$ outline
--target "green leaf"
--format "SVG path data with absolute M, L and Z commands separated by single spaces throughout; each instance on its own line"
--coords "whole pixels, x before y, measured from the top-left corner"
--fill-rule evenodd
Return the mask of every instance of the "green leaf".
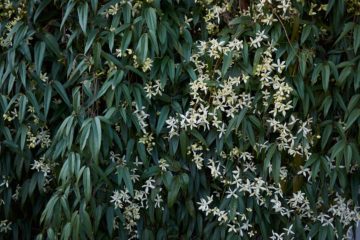
M 266 154 L 266 156 L 264 160 L 263 171 L 263 173 L 267 172 L 270 164 L 270 162 L 274 155 L 277 149 L 277 146 L 274 144 L 272 144 L 269 148 L 269 149 Z
M 328 142 L 328 140 L 332 132 L 333 127 L 332 126 L 331 124 L 328 124 L 323 131 L 321 139 L 321 149 L 324 149 Z
M 354 22 L 347 22 L 349 23 L 345 23 L 343 29 L 343 30 L 338 38 L 335 42 L 334 45 L 338 44 L 340 41 L 341 40 L 354 28 Z
M 360 109 L 358 108 L 352 111 L 347 119 L 346 124 L 345 130 L 348 130 L 352 125 L 360 116 Z
M 83 173 L 83 180 L 84 192 L 86 201 L 90 201 L 92 194 L 92 189 L 91 180 L 90 169 L 87 167 L 86 167 Z
M 207 143 L 205 139 L 200 133 L 199 131 L 194 128 L 191 130 L 190 131 L 191 135 L 193 136 L 205 146 L 207 146 Z
M 345 148 L 345 144 L 344 140 L 341 140 L 337 142 L 331 149 L 331 159 L 335 159 L 344 149 Z
M 113 229 L 114 219 L 114 209 L 112 207 L 108 207 L 106 213 L 106 224 L 109 235 L 111 236 L 114 228 Z
M 26 88 L 27 84 L 26 68 L 24 60 L 23 62 L 22 60 L 19 66 L 19 70 L 18 68 L 20 78 L 21 80 L 22 85 Z M 1 78 L 1 73 L 0 75 L 0 80 Z M 1 83 L 1 79 L 0 81 Z
M 43 0 L 45 1 L 41 1 L 34 14 L 33 19 L 33 21 L 35 24 L 37 19 L 46 7 L 51 1 L 52 0 Z
M 306 168 L 313 165 L 314 163 L 318 161 L 320 162 L 319 155 L 317 154 L 312 154 L 306 162 L 304 166 L 304 168 Z
M 299 63 L 301 76 L 305 76 L 306 71 L 306 67 L 307 55 L 306 57 L 305 53 L 302 52 L 299 56 Z
M 174 204 L 177 199 L 178 194 L 181 186 L 181 184 L 180 180 L 178 176 L 176 176 L 172 182 L 171 185 L 170 191 L 168 193 L 168 200 L 167 198 L 168 207 L 171 208 Z
M 149 29 L 155 32 L 156 32 L 157 28 L 156 12 L 154 8 L 153 8 L 150 7 L 145 10 L 145 17 L 146 23 Z
M 187 199 L 185 203 L 186 208 L 191 217 L 195 217 L 196 216 L 195 211 L 195 207 L 193 201 L 191 199 Z
M 95 222 L 94 226 L 95 232 L 97 231 L 100 223 L 100 221 L 102 218 L 102 213 L 103 207 L 100 205 L 99 204 L 96 208 L 95 213 Z
M 281 156 L 279 152 L 277 151 L 276 150 L 274 157 L 273 156 L 272 171 L 274 179 L 274 180 L 277 184 L 280 180 L 280 176 L 281 160 Z
M 222 76 L 226 76 L 225 75 L 227 72 L 229 67 L 231 66 L 232 62 L 232 58 L 233 54 L 232 51 L 228 51 L 224 56 L 224 58 L 222 67 L 221 72 Z
M 74 213 L 71 220 L 72 235 L 72 239 L 79 239 L 79 235 L 80 221 L 80 217 L 78 213 Z M 55 238 L 53 239 L 55 240 Z
M 88 35 L 87 38 L 84 51 L 84 54 L 86 54 L 92 45 L 93 42 L 97 34 L 97 30 L 93 29 L 92 29 Z
M 26 126 L 25 125 L 21 125 L 18 131 L 20 132 L 20 146 L 21 150 L 23 150 L 25 146 L 27 136 L 27 132 L 28 130 Z
M 315 180 L 318 175 L 318 173 L 320 169 L 320 163 L 322 162 L 318 161 L 314 161 L 316 162 L 312 165 L 311 172 L 311 176 L 312 180 Z
M 332 105 L 332 98 L 329 94 L 323 101 L 322 106 L 324 112 L 324 116 L 326 117 L 328 113 L 330 108 Z
M 46 44 L 47 49 L 51 50 L 55 55 L 55 56 L 59 58 L 61 56 L 61 52 L 57 41 L 55 37 L 52 34 L 46 33 L 45 34 L 43 37 L 43 39 Z
M 47 117 L 49 110 L 51 102 L 52 92 L 52 87 L 49 85 L 47 85 L 45 90 L 44 97 L 44 112 L 45 118 Z
M 127 144 L 126 151 L 126 161 L 128 162 L 133 153 L 133 149 L 134 147 L 135 141 L 134 139 L 130 139 Z
M 71 223 L 67 222 L 69 223 L 66 223 L 62 230 L 61 234 L 61 238 L 62 240 L 66 240 L 70 238 L 71 232 Z
M 60 29 L 62 29 L 64 24 L 71 12 L 75 5 L 75 4 L 73 0 L 69 0 L 67 3 L 66 8 L 64 16 L 62 17 L 62 21 L 60 27 Z
M 170 109 L 169 106 L 164 106 L 161 111 L 160 114 L 157 124 L 156 130 L 156 134 L 159 134 L 161 131 L 164 125 L 166 120 L 167 120 Z
M 54 83 L 54 87 L 55 89 L 59 94 L 64 101 L 68 106 L 69 107 L 71 107 L 71 104 L 66 92 L 63 86 L 60 82 L 55 80 Z
M 318 239 L 321 240 L 326 240 L 328 230 L 327 227 L 325 227 L 321 226 L 319 232 Z
M 80 217 L 82 225 L 82 229 L 86 231 L 85 232 L 88 237 L 88 239 L 94 239 L 93 236 L 93 230 L 89 214 L 82 208 L 80 211 Z
M 351 171 L 350 170 L 352 159 L 352 149 L 350 144 L 348 144 L 345 149 L 344 151 L 345 165 L 347 172 Z
M 171 58 L 167 63 L 167 68 L 169 77 L 172 82 L 174 82 L 175 78 L 175 65 L 173 60 Z
M 237 130 L 239 127 L 247 112 L 247 108 L 243 108 L 238 115 L 237 115 L 229 121 L 229 125 L 227 127 L 226 132 L 224 137 L 225 139 L 229 137 L 229 136 L 233 130 Z
M 25 117 L 26 111 L 26 107 L 28 99 L 27 98 L 25 95 L 21 95 L 21 96 L 19 100 L 19 122 L 22 123 Z
M 70 217 L 71 213 L 70 215 L 70 209 L 66 198 L 64 194 L 60 199 L 60 201 L 62 208 L 65 213 L 67 219 L 70 219 L 71 215 Z
M 88 138 L 90 134 L 90 130 L 91 124 L 89 124 L 89 120 L 87 123 L 84 122 L 82 127 L 81 128 L 80 145 L 81 152 L 84 149 L 87 143 Z
M 330 79 L 330 68 L 328 64 L 323 64 L 322 69 L 322 85 L 325 92 L 328 90 Z
M 187 152 L 187 148 L 188 140 L 186 133 L 183 129 L 180 133 L 180 144 L 181 154 L 184 159 L 186 159 Z
M 140 38 L 137 45 L 136 50 L 135 50 L 141 61 L 142 62 L 144 62 L 147 57 L 148 53 L 148 34 L 146 33 L 144 33 Z
M 88 6 L 87 2 L 84 3 L 78 6 L 77 10 L 79 22 L 81 28 L 84 33 L 86 33 L 87 24 L 88 18 Z
M 101 125 L 99 117 L 95 117 L 93 123 L 92 128 L 94 141 L 95 145 L 94 145 L 96 157 L 97 157 L 98 153 L 99 155 L 102 139 L 102 134 Z
M 353 46 L 354 44 L 354 51 L 356 55 L 358 49 L 360 45 L 360 25 L 358 24 L 356 24 L 354 28 L 354 41 Z
M 360 94 L 356 94 L 352 96 L 347 106 L 347 112 L 350 112 L 356 107 L 360 100 Z
M 314 84 L 316 83 L 318 78 L 319 74 L 323 67 L 323 64 L 319 63 L 321 64 L 317 64 L 314 69 L 312 74 L 311 83 Z
M 123 174 L 123 180 L 125 184 L 125 185 L 129 192 L 131 196 L 134 196 L 133 183 L 132 184 L 130 173 L 128 168 L 126 167 L 124 168 L 122 168 Z
M 301 36 L 301 44 L 303 44 L 307 39 L 310 34 L 312 29 L 312 25 L 307 25 L 303 28 Z
M 42 73 L 41 72 L 41 69 L 44 58 L 46 44 L 43 42 L 37 42 L 35 45 L 34 51 L 35 69 L 38 74 Z
M 255 53 L 254 57 L 253 66 L 253 74 L 255 73 L 257 66 L 258 65 L 263 54 L 263 50 L 264 49 L 258 48 Z
M 343 69 L 340 74 L 339 78 L 337 82 L 341 85 L 343 85 L 346 81 L 346 80 L 352 72 L 353 71 L 352 67 L 347 67 Z

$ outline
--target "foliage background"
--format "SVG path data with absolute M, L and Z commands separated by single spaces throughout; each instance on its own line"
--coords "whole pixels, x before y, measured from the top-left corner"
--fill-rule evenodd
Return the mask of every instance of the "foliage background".
M 239 1 L 149 0 L 145 1 L 61 0 L 6 0 L 0 3 L 0 115 L 0 228 L 0 239 L 126 239 L 132 237 L 143 239 L 270 239 L 291 226 L 295 234 L 282 234 L 282 238 L 309 239 L 334 239 L 344 235 L 358 215 L 355 208 L 359 200 L 360 92 L 360 74 L 359 49 L 360 43 L 359 2 L 355 0 L 305 1 L 291 1 L 292 10 L 285 16 L 277 16 L 276 6 L 290 1 Z M 207 55 L 198 57 L 206 66 L 204 71 L 210 76 L 206 83 L 212 95 L 229 76 L 242 76 L 241 84 L 233 90 L 235 95 L 250 94 L 252 104 L 258 106 L 248 111 L 241 108 L 231 117 L 220 112 L 219 120 L 227 126 L 225 133 L 218 127 L 179 127 L 178 133 L 170 138 L 168 122 L 171 116 L 181 118 L 193 104 L 194 96 L 190 86 L 201 74 L 193 60 L 199 41 L 208 41 L 211 47 L 214 40 L 228 44 L 232 39 L 243 40 L 244 47 L 222 55 L 217 59 Z M 295 119 L 305 123 L 310 132 L 301 142 L 311 154 L 289 154 L 278 146 L 276 131 L 272 131 L 267 120 L 272 119 L 270 109 L 263 105 L 261 81 L 256 69 L 262 62 L 267 47 L 250 47 L 251 39 L 262 30 L 276 45 L 274 60 L 285 61 L 284 78 L 292 90 L 284 102 L 291 102 L 291 108 L 275 118 L 286 124 Z M 312 217 L 302 216 L 296 212 L 289 217 L 281 215 L 272 208 L 271 195 L 263 195 L 266 205 L 259 204 L 257 197 L 240 191 L 235 199 L 225 197 L 228 186 L 225 180 L 237 166 L 241 169 L 241 179 L 254 181 L 260 176 L 268 185 L 280 183 L 285 199 L 290 199 L 294 193 L 303 192 L 308 200 Z M 328 225 L 316 218 L 336 203 L 337 194 L 344 198 L 347 215 L 333 215 Z M 214 212 L 208 214 L 201 211 L 199 202 L 211 195 L 216 196 L 213 203 L 226 213 L 228 220 L 222 222 Z M 246 171 L 240 160 L 231 158 L 229 154 L 236 146 L 240 152 L 249 152 L 256 171 Z M 256 4 L 264 2 L 263 12 L 275 15 L 277 21 L 269 25 L 256 19 Z M 115 207 L 115 191 L 127 189 L 131 200 L 122 202 L 123 207 Z M 214 176 L 209 159 L 217 159 L 222 164 L 220 180 Z M 241 223 L 236 233 L 229 231 L 231 221 Z M 203 168 L 196 165 L 193 157 L 201 153 Z M 251 230 L 243 228 L 242 215 L 252 225 Z M 145 191 L 145 199 L 136 199 L 136 190 Z M 268 145 L 264 151 L 257 147 L 267 141 Z M 163 200 L 160 207 L 154 206 L 158 197 Z M 287 168 L 287 176 L 281 175 L 281 167 Z M 297 173 L 307 167 L 309 172 Z M 251 13 L 244 13 L 248 6 Z M 270 94 L 273 99 L 276 89 Z

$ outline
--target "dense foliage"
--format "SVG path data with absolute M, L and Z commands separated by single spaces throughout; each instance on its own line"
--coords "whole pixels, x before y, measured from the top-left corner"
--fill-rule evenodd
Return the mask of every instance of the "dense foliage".
M 0 7 L 0 239 L 319 239 L 341 239 L 359 218 L 360 146 L 360 3 L 356 0 L 305 1 L 300 0 L 89 0 L 2 0 Z

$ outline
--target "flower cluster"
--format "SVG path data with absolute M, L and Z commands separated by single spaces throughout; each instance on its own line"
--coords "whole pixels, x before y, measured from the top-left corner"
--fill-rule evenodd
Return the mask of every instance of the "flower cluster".
M 289 0 L 259 0 L 261 1 L 256 1 L 256 3 L 254 6 L 254 11 L 252 17 L 255 21 L 263 23 L 266 25 L 271 25 L 275 22 L 280 21 L 284 21 L 288 20 L 292 17 L 297 14 L 297 10 L 293 7 L 292 2 Z
M 12 223 L 9 221 L 5 219 L 5 220 L 0 221 L 0 233 L 8 233 L 6 232 L 11 231 L 11 227 Z
M 28 147 L 30 148 L 34 148 L 38 145 L 40 144 L 41 146 L 41 148 L 47 148 L 50 146 L 51 142 L 51 140 L 50 135 L 48 130 L 40 129 L 40 130 L 36 135 L 30 130 L 29 129 L 27 133 L 28 137 L 27 142 L 28 140 Z
M 142 131 L 144 134 L 147 133 L 146 126 L 147 128 L 148 124 L 146 121 L 148 119 L 149 115 L 143 110 L 145 110 L 145 106 L 143 106 L 140 110 L 139 108 L 135 102 L 133 102 L 133 106 L 135 106 L 135 111 L 133 113 L 136 117 L 137 118 Z
M 153 97 L 158 95 L 161 96 L 164 89 L 165 88 L 161 85 L 160 80 L 156 80 L 154 85 L 153 83 L 149 82 L 145 85 L 144 89 L 146 93 L 146 97 L 149 99 L 151 99 Z
M 11 34 L 11 31 L 15 25 L 21 21 L 24 17 L 26 17 L 27 12 L 26 9 L 26 0 L 23 0 L 19 1 L 15 4 L 10 0 L 5 0 L 0 3 L 0 22 L 8 21 L 7 22 L 5 26 L 5 34 L 4 31 L 0 37 L 0 46 L 5 48 L 8 47 L 12 46 L 12 42 L 14 35 L 15 34 Z
M 137 223 L 141 216 L 141 211 L 149 207 L 149 200 L 152 189 L 153 191 L 156 187 L 156 183 L 154 179 L 150 178 L 145 181 L 140 190 L 135 190 L 133 195 L 130 195 L 128 189 L 122 190 L 115 190 L 111 198 L 110 203 L 114 204 L 115 209 L 119 209 L 123 211 L 125 220 L 123 224 L 125 228 L 131 235 L 130 239 L 134 239 L 138 238 L 137 233 Z M 154 203 L 155 203 L 155 208 L 160 208 L 162 200 L 161 193 L 161 187 L 157 192 Z M 134 179 L 134 184 L 138 183 L 138 179 Z
M 357 57 L 360 46 L 360 26 L 357 11 L 359 4 L 355 0 L 334 1 L 324 4 L 311 0 L 248 0 L 234 1 L 218 0 L 170 1 L 136 0 L 102 1 L 30 0 L 3 0 L 0 4 L 0 125 L 0 239 L 20 234 L 39 239 L 44 238 L 135 239 L 163 238 L 186 239 L 279 239 L 316 238 L 341 239 L 360 218 L 358 203 L 360 96 L 360 63 Z
M 286 74 L 288 65 L 276 53 L 278 43 L 269 37 L 266 26 L 279 22 L 291 21 L 291 16 L 298 13 L 287 0 L 272 1 L 262 0 L 255 3 L 253 14 L 247 13 L 255 21 L 266 27 L 258 29 L 243 39 L 234 38 L 227 41 L 215 39 L 199 41 L 190 61 L 195 65 L 196 77 L 189 84 L 190 104 L 185 113 L 169 117 L 166 121 L 170 139 L 178 135 L 180 130 L 189 131 L 196 129 L 205 135 L 215 130 L 217 139 L 226 138 L 234 128 L 232 121 L 249 112 L 264 120 L 264 127 L 268 134 L 262 140 L 263 144 L 258 143 L 247 149 L 244 147 L 233 147 L 218 153 L 218 158 L 208 157 L 210 151 L 195 141 L 188 148 L 188 155 L 198 170 L 208 169 L 213 181 L 221 184 L 224 192 L 213 191 L 210 195 L 200 199 L 199 208 L 210 219 L 215 218 L 220 225 L 226 224 L 229 232 L 237 233 L 241 236 L 253 237 L 257 232 L 249 222 L 251 214 L 245 209 L 235 212 L 221 204 L 222 207 L 210 206 L 223 201 L 221 195 L 228 199 L 253 199 L 259 208 L 274 212 L 292 221 L 297 216 L 306 224 L 319 222 L 324 226 L 331 226 L 337 235 L 334 220 L 338 219 L 346 226 L 360 218 L 350 199 L 347 205 L 339 196 L 333 199 L 337 203 L 324 213 L 320 203 L 315 211 L 304 191 L 299 190 L 288 196 L 283 192 L 285 187 L 264 177 L 264 171 L 271 176 L 277 175 L 282 184 L 287 184 L 290 173 L 305 178 L 308 182 L 317 177 L 305 164 L 312 156 L 311 150 L 315 138 L 320 139 L 319 134 L 314 138 L 313 129 L 313 118 L 308 117 L 304 120 L 292 114 L 294 106 L 292 101 L 294 90 L 289 78 Z M 302 163 L 295 165 L 293 168 L 274 164 L 274 160 L 263 165 L 255 162 L 261 153 L 272 154 L 273 150 L 292 159 L 301 159 Z M 245 61 L 243 52 L 250 50 L 260 53 L 254 64 L 252 73 L 236 66 L 237 61 Z M 289 225 L 280 232 L 273 232 L 270 239 L 282 239 L 286 237 L 294 238 L 293 225 Z M 220 21 L 221 8 L 213 4 L 208 13 L 207 21 Z M 235 129 L 235 134 L 245 142 L 251 140 L 248 132 Z M 251 91 L 253 85 L 258 86 L 257 92 Z M 229 174 L 229 164 L 233 170 Z M 210 25 L 209 33 L 213 29 Z M 199 4 L 212 4 L 202 2 Z
M 39 160 L 34 160 L 34 163 L 30 165 L 32 170 L 36 170 L 37 172 L 41 172 L 44 176 L 45 180 L 44 181 L 43 189 L 45 192 L 49 190 L 50 184 L 49 186 L 50 183 L 53 179 L 52 173 L 55 168 L 58 164 L 54 162 L 51 162 L 45 159 L 45 156 L 41 156 Z

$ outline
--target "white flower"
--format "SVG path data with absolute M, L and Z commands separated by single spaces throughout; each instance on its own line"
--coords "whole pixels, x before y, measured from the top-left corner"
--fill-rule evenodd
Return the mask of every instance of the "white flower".
M 234 197 L 236 200 L 238 198 L 237 191 L 238 189 L 231 190 L 229 187 L 229 191 L 228 189 L 225 193 L 227 194 L 226 197 L 226 198 L 230 198 Z
M 277 69 L 277 71 L 280 75 L 282 73 L 286 66 L 285 63 L 285 61 L 282 61 L 281 63 L 280 59 L 277 59 L 277 63 L 273 63 L 271 66 Z
M 208 160 L 209 162 L 208 168 L 211 170 L 211 175 L 213 178 L 217 178 L 221 176 L 220 168 L 220 164 L 219 162 L 217 166 L 215 165 L 215 161 L 211 159 Z
M 143 64 L 142 69 L 143 72 L 146 72 L 151 69 L 153 61 L 151 60 L 153 59 L 147 58 L 146 58 Z
M 117 2 L 115 5 L 111 5 L 110 7 L 106 12 L 106 16 L 111 15 L 116 15 L 119 10 L 119 5 Z
M 213 201 L 213 197 L 212 194 L 209 198 L 209 196 L 207 196 L 207 200 L 203 198 L 202 198 L 199 200 L 201 201 L 196 203 L 200 205 L 199 208 L 200 211 L 204 211 L 206 215 L 207 216 L 209 212 L 210 209 L 209 206 Z
M 119 191 L 115 190 L 113 193 L 113 195 L 111 197 L 110 203 L 114 203 L 116 209 L 117 208 L 122 208 L 123 206 L 121 198 L 121 195 Z
M 169 165 L 166 160 L 167 159 L 163 159 L 163 158 L 159 160 L 159 166 L 162 172 L 163 170 L 163 172 L 167 171 L 167 170 L 169 166 Z
M 117 163 L 116 162 L 121 160 L 120 154 L 116 154 L 112 151 L 110 151 L 110 158 L 109 156 L 110 161 L 112 161 L 113 163 Z M 123 159 L 125 157 L 124 155 Z
M 332 222 L 333 222 L 334 218 L 333 218 L 326 214 L 322 213 L 321 213 L 317 216 L 317 220 L 321 222 L 322 226 L 326 226 L 330 225 L 333 229 L 334 227 L 334 226 Z
M 151 83 L 151 82 L 147 83 L 146 83 L 144 87 L 144 89 L 146 93 L 146 97 L 149 99 L 153 98 L 151 97 L 154 96 L 156 95 L 154 91 L 153 92 L 153 87 Z
M 138 166 L 143 164 L 144 163 L 140 162 L 138 156 L 136 156 L 135 159 L 134 163 L 137 168 Z
M 150 177 L 150 178 L 146 180 L 145 185 L 141 186 L 144 188 L 145 188 L 145 192 L 148 193 L 149 193 L 150 188 L 151 189 L 154 189 L 155 187 L 154 182 L 155 184 L 155 180 Z
M 252 191 L 251 184 L 249 180 L 250 179 L 246 179 L 246 183 L 243 183 L 241 186 L 240 191 L 245 192 L 251 193 Z
M 149 116 L 149 114 L 148 114 L 144 111 L 145 107 L 143 106 L 140 110 L 138 107 L 136 103 L 134 101 L 133 105 L 135 106 L 136 110 L 133 112 L 134 114 L 137 118 L 139 122 L 139 124 L 143 133 L 146 133 L 146 127 L 149 125 L 146 122 L 146 120 Z
M 163 201 L 163 200 L 160 194 L 157 194 L 155 197 L 155 208 L 161 208 L 161 204 Z
M 296 208 L 299 204 L 303 204 L 306 198 L 304 193 L 300 191 L 299 191 L 295 193 L 293 193 L 293 197 L 290 199 L 289 199 L 288 203 L 289 203 L 291 207 Z
M 235 225 L 231 224 L 226 225 L 228 226 L 228 230 L 229 234 L 231 232 L 237 233 L 238 231 L 238 230 Z
M 116 49 L 116 56 L 118 57 L 122 57 L 124 55 L 121 49 L 119 48 L 120 49 Z
M 283 237 L 284 233 L 279 234 L 273 231 L 272 232 L 272 237 L 271 235 L 270 239 L 275 240 L 283 240 Z
M 266 121 L 270 124 L 271 129 L 272 127 L 274 132 L 277 130 L 278 126 L 280 123 L 280 122 L 275 120 L 274 118 L 270 118 L 269 120 Z
M 231 51 L 235 51 L 234 50 L 238 51 L 242 49 L 243 49 L 243 40 L 234 39 L 228 43 L 228 47 L 229 47 Z
M 300 166 L 300 171 L 296 174 L 301 175 L 305 176 L 304 177 L 308 176 L 308 180 L 310 180 L 311 175 L 311 171 L 310 168 L 304 168 L 304 166 Z
M 30 165 L 32 165 L 31 169 L 34 170 L 34 169 L 38 171 L 38 172 L 42 172 L 44 175 L 44 177 L 46 177 L 51 173 L 51 169 L 50 164 L 46 163 L 45 162 L 44 158 L 43 158 L 38 161 L 39 160 L 34 160 L 34 163 Z
M 12 222 L 11 224 L 11 222 L 5 219 L 5 220 L 0 221 L 0 233 L 3 232 L 3 233 L 7 233 L 7 232 L 12 230 L 11 227 Z
M 202 154 L 204 153 L 199 153 L 193 152 L 193 156 L 192 160 L 195 164 L 197 168 L 197 169 L 201 170 L 203 166 L 204 157 L 203 159 Z
M 9 180 L 6 176 L 2 176 L 2 184 L 1 182 L 0 187 L 3 186 L 5 186 L 7 189 L 9 186 Z
M 130 171 L 132 172 L 130 176 L 131 180 L 134 184 L 136 182 L 140 179 L 140 175 L 136 174 L 136 169 L 135 168 Z
M 167 125 L 167 128 L 170 128 L 169 137 L 169 138 L 173 138 L 171 137 L 175 136 L 179 135 L 178 131 L 179 127 L 179 123 L 178 123 L 177 119 L 176 119 L 173 117 L 169 117 L 169 119 L 165 121 Z
M 249 229 L 250 227 L 251 229 L 252 225 L 248 223 L 250 222 L 248 220 L 241 225 L 241 229 L 244 230 L 248 231 Z
M 48 77 L 46 72 L 44 73 L 40 73 L 40 78 L 43 82 L 47 82 L 48 81 Z
M 223 211 L 225 210 L 220 210 L 222 211 L 219 211 L 217 215 L 218 215 L 218 217 L 217 221 L 221 223 L 223 223 L 227 222 L 228 218 L 227 212 Z
M 288 236 L 292 234 L 296 234 L 292 231 L 293 225 L 292 223 L 289 227 L 290 228 L 283 228 L 284 232 L 285 230 L 286 235 L 288 235 Z
M 265 39 L 269 38 L 268 37 L 265 33 L 265 30 L 261 31 L 256 32 L 256 36 L 254 40 L 251 36 L 250 39 L 250 46 L 252 47 L 259 48 L 261 46 L 261 42 Z
M 226 129 L 225 126 L 226 126 L 224 122 L 218 130 L 219 133 L 220 131 L 219 138 L 220 138 L 226 133 Z
M 252 154 L 248 152 L 242 152 L 240 155 L 240 159 L 242 159 L 244 161 L 249 160 L 251 160 L 255 157 L 253 156 L 252 155 Z

